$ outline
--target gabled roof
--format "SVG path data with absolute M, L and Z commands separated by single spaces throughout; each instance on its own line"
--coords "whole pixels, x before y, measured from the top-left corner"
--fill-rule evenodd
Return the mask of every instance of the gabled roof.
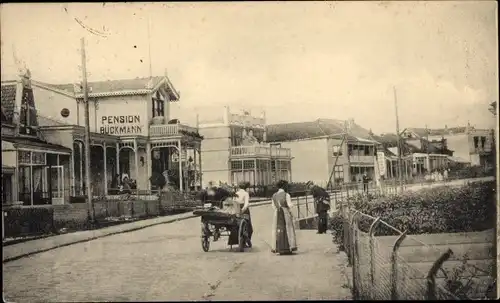
M 171 101 L 177 101 L 179 98 L 179 94 L 175 89 L 169 79 L 165 76 L 155 76 L 157 77 L 152 77 L 129 79 L 88 82 L 89 92 L 88 96 L 91 98 L 94 97 L 119 96 L 126 95 L 137 95 L 148 94 L 155 91 L 164 85 L 166 90 L 170 97 Z M 50 87 L 72 94 L 77 98 L 83 98 L 83 94 L 80 89 L 76 84 L 49 84 L 38 82 L 41 84 Z
M 13 117 L 15 105 L 15 101 L 16 95 L 17 85 L 16 83 L 12 84 L 10 82 L 7 84 L 2 83 L 1 88 L 1 111 L 2 113 L 1 118 L 2 123 L 13 124 Z
M 267 142 L 278 142 L 300 140 L 324 137 L 337 138 L 342 138 L 344 130 L 344 125 L 346 121 L 342 120 L 326 119 L 318 119 L 314 121 L 275 124 L 267 125 Z M 348 141 L 363 141 L 372 142 L 369 131 L 354 123 L 352 123 L 349 132 Z

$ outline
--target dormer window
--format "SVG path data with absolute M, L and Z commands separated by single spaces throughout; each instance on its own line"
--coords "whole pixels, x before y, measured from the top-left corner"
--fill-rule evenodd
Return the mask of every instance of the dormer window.
M 165 115 L 165 100 L 163 96 L 161 95 L 159 91 L 157 91 L 155 95 L 152 98 L 152 113 L 153 117 L 158 117 L 156 116 L 164 117 Z

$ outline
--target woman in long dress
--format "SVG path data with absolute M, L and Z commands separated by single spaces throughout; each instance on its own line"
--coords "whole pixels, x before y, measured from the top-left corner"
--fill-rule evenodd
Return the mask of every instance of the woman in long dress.
M 272 234 L 272 252 L 280 254 L 290 254 L 297 250 L 297 247 L 295 231 L 293 223 L 293 218 L 290 210 L 292 206 L 291 197 L 286 191 L 288 185 L 287 181 L 282 180 L 278 182 L 279 190 L 272 196 L 272 204 L 274 211 Z

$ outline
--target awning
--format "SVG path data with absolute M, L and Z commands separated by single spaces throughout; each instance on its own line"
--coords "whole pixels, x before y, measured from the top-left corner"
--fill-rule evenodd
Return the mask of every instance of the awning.
M 4 144 L 3 146 L 4 141 L 7 143 L 12 143 L 16 149 L 25 149 L 42 151 L 47 152 L 54 152 L 66 154 L 71 154 L 71 149 L 60 145 L 48 143 L 37 138 L 26 137 L 22 137 L 2 136 L 2 150 L 4 150 Z
M 446 157 L 451 161 L 453 162 L 460 163 L 470 163 L 470 161 L 464 159 L 459 157 L 451 156 Z

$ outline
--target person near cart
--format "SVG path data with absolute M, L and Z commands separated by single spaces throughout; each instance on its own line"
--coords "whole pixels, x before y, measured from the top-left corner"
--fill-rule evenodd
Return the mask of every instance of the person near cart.
M 251 240 L 253 232 L 253 228 L 251 219 L 251 215 L 249 207 L 250 205 L 249 200 L 250 198 L 248 190 L 250 186 L 251 185 L 247 182 L 243 182 L 238 185 L 238 191 L 236 191 L 237 200 L 240 205 L 241 210 L 241 214 L 248 222 L 248 239 L 246 245 L 250 248 L 252 247 L 252 243 Z

